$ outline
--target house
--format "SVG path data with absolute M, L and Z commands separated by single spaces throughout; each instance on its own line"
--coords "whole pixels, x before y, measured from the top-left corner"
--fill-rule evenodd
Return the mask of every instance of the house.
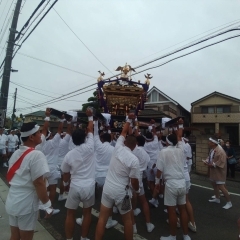
M 191 118 L 192 122 L 191 126 L 199 130 L 199 131 L 208 135 L 218 135 L 219 137 L 228 135 L 230 140 L 234 146 L 240 144 L 240 99 L 235 98 L 216 91 L 212 93 L 199 99 L 191 104 Z
M 24 115 L 24 123 L 32 122 L 33 121 L 37 123 L 40 127 L 42 127 L 45 121 L 44 120 L 46 116 L 45 115 L 45 111 L 37 111 L 35 112 L 34 112 L 27 114 Z M 55 133 L 57 130 L 59 122 L 57 117 L 53 116 L 50 117 L 50 123 L 49 121 L 50 127 L 50 131 Z
M 147 96 L 147 101 L 145 104 L 145 110 L 150 109 L 161 112 L 168 116 L 172 118 L 176 118 L 178 116 L 183 116 L 184 120 L 185 126 L 189 126 L 191 116 L 189 111 L 188 111 L 177 102 L 164 93 L 154 86 L 148 91 Z

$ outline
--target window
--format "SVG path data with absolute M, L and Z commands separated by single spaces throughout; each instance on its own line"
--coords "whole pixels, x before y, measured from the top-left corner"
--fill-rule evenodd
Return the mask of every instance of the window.
M 207 113 L 211 114 L 215 112 L 215 108 L 213 107 L 202 107 L 202 113 Z
M 215 132 L 214 128 L 206 128 L 204 129 L 206 134 L 213 135 Z
M 217 107 L 217 113 L 230 113 L 231 111 L 230 106 L 219 106 L 221 107 Z
M 158 93 L 155 91 L 153 91 L 152 94 L 152 102 L 157 102 L 158 100 Z

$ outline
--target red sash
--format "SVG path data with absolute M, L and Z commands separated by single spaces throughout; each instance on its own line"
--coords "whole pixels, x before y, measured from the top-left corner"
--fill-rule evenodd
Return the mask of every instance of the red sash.
M 19 169 L 24 158 L 27 154 L 34 150 L 34 148 L 30 148 L 26 150 L 20 157 L 12 166 L 7 173 L 7 181 L 10 182 L 18 169 Z

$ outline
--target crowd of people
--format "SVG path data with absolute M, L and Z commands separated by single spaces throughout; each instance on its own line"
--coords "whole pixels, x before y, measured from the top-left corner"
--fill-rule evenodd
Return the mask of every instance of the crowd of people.
M 24 123 L 21 129 L 21 144 L 16 152 L 17 142 L 13 131 L 5 142 L 2 132 L 0 132 L 0 148 L 2 156 L 6 156 L 6 146 L 14 152 L 8 162 L 9 167 L 7 177 L 10 187 L 6 203 L 6 210 L 9 215 L 9 222 L 11 229 L 11 240 L 32 240 L 39 210 L 46 212 L 45 219 L 59 213 L 59 209 L 54 208 L 56 197 L 56 190 L 59 183 L 60 190 L 58 201 L 66 201 L 67 214 L 65 224 L 65 232 L 67 240 L 73 239 L 75 222 L 81 226 L 81 240 L 88 240 L 88 235 L 91 224 L 91 212 L 95 202 L 95 191 L 101 191 L 101 201 L 100 212 L 95 234 L 95 240 L 103 239 L 105 229 L 116 226 L 118 222 L 113 219 L 113 212 L 121 214 L 124 227 L 124 239 L 133 240 L 133 234 L 137 232 L 135 218 L 143 211 L 147 232 L 151 233 L 155 228 L 150 215 L 149 204 L 157 208 L 159 204 L 158 198 L 164 198 L 170 231 L 170 236 L 161 236 L 160 240 L 176 240 L 177 226 L 182 228 L 184 240 L 190 240 L 188 233 L 189 229 L 193 232 L 197 231 L 193 210 L 188 195 L 191 186 L 190 175 L 192 160 L 192 151 L 187 138 L 183 136 L 183 120 L 181 119 L 169 129 L 167 135 L 162 131 L 157 131 L 155 121 L 151 120 L 146 135 L 141 134 L 136 116 L 132 113 L 128 114 L 126 121 L 120 134 L 112 134 L 107 126 L 103 128 L 99 121 L 93 117 L 92 109 L 87 109 L 88 124 L 85 129 L 67 120 L 67 132 L 62 132 L 65 120 L 64 114 L 60 120 L 57 132 L 54 136 L 49 130 L 50 109 L 46 109 L 46 116 L 43 128 L 40 133 L 40 127 L 34 122 Z M 207 159 L 202 161 L 208 166 L 211 180 L 215 195 L 208 202 L 220 203 L 220 190 L 228 202 L 223 208 L 228 209 L 232 207 L 229 195 L 225 185 L 227 169 L 227 158 L 232 156 L 230 150 L 226 156 L 224 148 L 219 145 L 217 139 L 209 138 L 209 146 L 211 150 Z M 147 182 L 147 186 L 153 198 L 148 201 L 145 196 L 143 181 L 145 177 Z M 76 211 L 81 201 L 83 208 L 83 214 L 81 218 L 76 218 Z M 138 200 L 142 209 L 137 208 Z M 178 212 L 180 217 L 176 217 Z

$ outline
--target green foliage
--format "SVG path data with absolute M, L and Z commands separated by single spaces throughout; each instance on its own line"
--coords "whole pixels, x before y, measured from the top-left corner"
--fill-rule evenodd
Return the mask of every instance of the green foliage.
M 85 112 L 88 107 L 94 107 L 96 110 L 96 112 L 101 112 L 101 109 L 99 107 L 97 95 L 97 91 L 94 91 L 93 94 L 94 95 L 88 98 L 88 102 L 83 104 L 82 105 L 82 111 Z

